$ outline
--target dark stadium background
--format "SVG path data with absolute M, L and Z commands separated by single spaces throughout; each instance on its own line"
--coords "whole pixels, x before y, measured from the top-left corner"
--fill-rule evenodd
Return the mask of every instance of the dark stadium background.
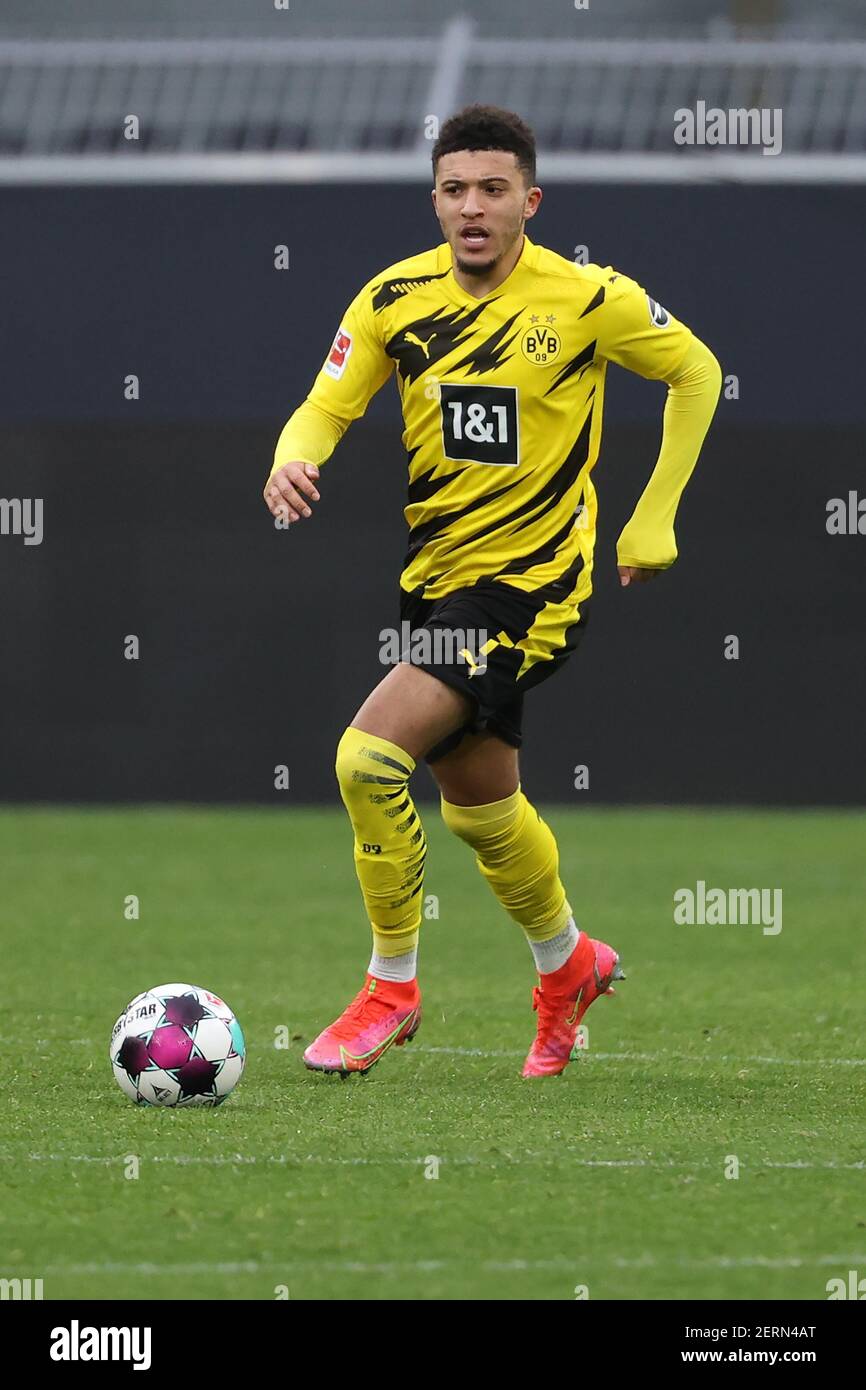
M 259 496 L 279 427 L 309 388 L 349 299 L 379 268 L 441 240 L 425 184 L 401 185 L 3 189 L 0 193 L 0 258 L 5 268 L 0 442 L 4 496 L 44 496 L 45 540 L 39 547 L 5 536 L 0 551 L 4 639 L 0 678 L 2 797 L 14 800 L 275 800 L 273 766 L 288 764 L 292 802 L 334 800 L 333 747 L 370 687 L 379 679 L 378 630 L 396 623 L 397 579 L 404 550 L 405 462 L 396 387 L 389 381 L 322 470 L 322 500 L 310 522 L 276 533 Z M 604 443 L 594 479 L 601 499 L 595 590 L 585 643 L 561 676 L 531 695 L 526 722 L 524 781 L 540 799 L 570 802 L 842 803 L 863 801 L 865 538 L 826 534 L 826 501 L 866 481 L 862 335 L 856 309 L 866 213 L 862 188 L 550 186 L 529 234 L 566 256 L 578 245 L 631 274 L 703 336 L 739 383 L 739 400 L 723 399 L 679 514 L 677 566 L 647 589 L 618 591 L 614 541 L 655 460 L 665 388 L 609 368 Z M 141 636 L 140 660 L 122 659 L 124 636 Z M 290 246 L 290 270 L 273 269 L 273 246 Z M 589 790 L 573 791 L 574 765 L 589 765 Z M 124 401 L 123 378 L 140 376 L 140 400 Z M 722 656 L 729 633 L 740 638 L 739 660 Z M 419 798 L 434 789 L 425 772 Z

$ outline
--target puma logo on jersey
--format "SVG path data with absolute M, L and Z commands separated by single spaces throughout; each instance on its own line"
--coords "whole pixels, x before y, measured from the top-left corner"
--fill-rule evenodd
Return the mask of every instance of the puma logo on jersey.
M 430 354 L 428 344 L 434 340 L 436 335 L 432 334 L 427 340 L 421 340 L 413 331 L 407 331 L 404 336 L 406 342 L 422 348 L 426 359 L 429 360 Z

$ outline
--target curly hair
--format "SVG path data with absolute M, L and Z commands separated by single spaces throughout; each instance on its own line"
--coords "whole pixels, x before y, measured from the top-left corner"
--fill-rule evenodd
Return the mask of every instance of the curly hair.
M 433 175 L 435 180 L 439 160 L 443 155 L 465 150 L 502 150 L 514 153 L 528 188 L 533 186 L 536 178 L 536 146 L 534 134 L 529 126 L 515 113 L 496 106 L 473 104 L 452 115 L 443 126 L 432 150 Z

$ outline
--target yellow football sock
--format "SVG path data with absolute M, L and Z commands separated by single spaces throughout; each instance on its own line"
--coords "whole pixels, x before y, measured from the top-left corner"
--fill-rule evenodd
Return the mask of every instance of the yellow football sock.
M 353 826 L 355 867 L 373 933 L 375 953 L 386 958 L 400 955 L 417 947 L 421 917 L 424 862 L 427 846 L 422 825 L 407 786 L 416 761 L 403 749 L 386 739 L 348 727 L 338 745 L 335 768 L 341 795 Z
M 504 799 L 484 805 L 458 806 L 441 798 L 441 814 L 447 826 L 475 850 L 477 866 L 503 907 L 521 926 L 531 942 L 548 941 L 563 930 L 572 914 L 558 871 L 559 863 L 558 849 L 552 831 L 528 801 L 519 784 L 516 791 Z

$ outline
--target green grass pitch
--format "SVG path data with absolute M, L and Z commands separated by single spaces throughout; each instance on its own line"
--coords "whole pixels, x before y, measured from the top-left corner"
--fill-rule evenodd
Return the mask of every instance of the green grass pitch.
M 866 818 L 865 814 L 541 808 L 559 839 L 562 875 L 580 923 L 620 949 L 629 980 L 588 1012 L 589 1049 L 556 1080 L 523 1082 L 519 1069 L 533 1033 L 531 954 L 479 875 L 468 847 L 450 836 L 433 805 L 421 806 L 430 845 L 424 893 L 438 898 L 438 917 L 423 922 L 420 960 L 425 1016 L 415 1043 L 388 1054 L 368 1078 L 320 1077 L 301 1066 L 301 1050 L 359 988 L 370 945 L 343 810 L 14 809 L 0 811 L 0 918 L 4 940 L 0 1054 L 0 1276 L 44 1278 L 44 1297 L 272 1299 L 281 1285 L 292 1299 L 572 1299 L 582 1285 L 592 1299 L 700 1298 L 823 1299 L 828 1278 L 866 1271 L 866 1147 L 864 1141 Z M 115 1015 L 143 987 L 183 979 L 221 993 L 238 1013 L 248 1041 L 248 1069 L 234 1096 L 217 1111 L 136 1110 L 114 1085 L 106 1052 Z M 783 930 L 766 936 L 759 925 L 675 925 L 672 894 L 702 879 L 710 886 L 782 888 Z M 140 898 L 140 920 L 124 920 L 127 895 Z M 139 1177 L 125 1177 L 126 1155 L 139 1157 Z M 739 1160 L 739 1178 L 725 1178 L 728 1155 Z M 275 1048 L 277 1029 L 288 1029 L 289 1047 Z

